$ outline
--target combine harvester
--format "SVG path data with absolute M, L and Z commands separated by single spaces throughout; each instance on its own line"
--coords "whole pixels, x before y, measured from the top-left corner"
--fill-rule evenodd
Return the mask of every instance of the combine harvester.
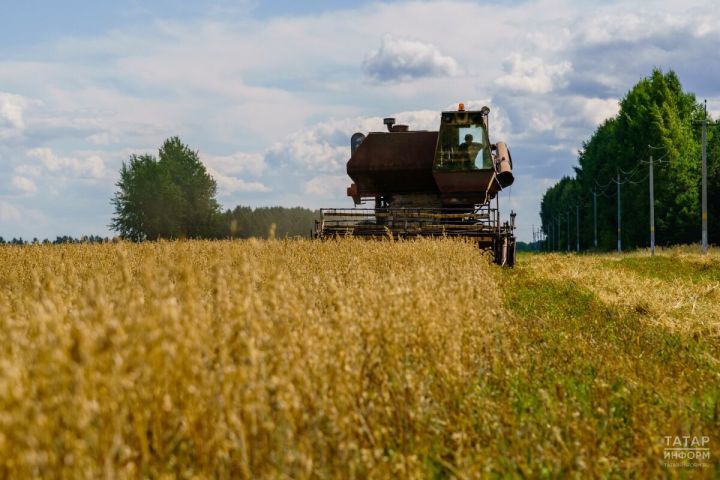
M 489 143 L 489 108 L 484 107 L 479 111 L 466 111 L 461 103 L 458 110 L 442 112 L 439 131 L 410 131 L 407 125 L 397 125 L 392 117 L 383 120 L 389 132 L 355 133 L 351 139 L 351 156 L 347 164 L 347 173 L 353 182 L 347 190 L 356 208 L 322 208 L 313 233 L 315 238 L 351 235 L 357 237 L 378 238 L 382 237 L 405 238 L 423 236 L 450 236 L 471 238 L 483 249 L 491 251 L 497 264 L 512 267 L 515 262 L 515 213 L 511 212 L 509 221 L 501 224 L 498 193 L 514 182 L 510 152 L 504 142 Z M 374 208 L 357 208 L 367 201 L 374 202 Z

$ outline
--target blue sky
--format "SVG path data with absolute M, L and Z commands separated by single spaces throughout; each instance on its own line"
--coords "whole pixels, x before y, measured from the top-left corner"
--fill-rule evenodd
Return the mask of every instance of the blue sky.
M 32 1 L 3 3 L 0 35 L 0 237 L 52 238 L 58 235 L 113 234 L 108 230 L 118 169 L 131 153 L 154 153 L 165 138 L 176 134 L 197 151 L 218 183 L 221 205 L 352 206 L 343 193 L 349 181 L 344 172 L 350 134 L 383 129 L 381 117 L 393 115 L 417 129 L 437 129 L 438 112 L 462 101 L 471 106 L 491 108 L 491 138 L 508 142 L 516 165 L 516 184 L 500 198 L 506 210 L 517 209 L 520 239 L 530 239 L 543 191 L 561 177 L 572 173 L 578 150 L 600 122 L 617 112 L 619 98 L 654 67 L 676 70 L 685 88 L 706 99 L 714 117 L 720 113 L 720 14 L 714 2 L 580 2 L 540 0 L 530 2 L 412 1 L 376 2 L 320 1 L 111 2 L 69 0 L 64 2 Z

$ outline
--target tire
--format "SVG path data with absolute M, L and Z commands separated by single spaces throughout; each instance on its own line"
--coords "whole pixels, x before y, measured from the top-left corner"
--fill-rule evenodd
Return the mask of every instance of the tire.
M 516 241 L 515 237 L 509 237 L 507 243 L 506 266 L 509 268 L 514 268 L 516 261 Z
M 508 243 L 506 237 L 498 237 L 496 239 L 494 251 L 495 263 L 502 267 L 506 265 L 507 261 L 508 251 Z

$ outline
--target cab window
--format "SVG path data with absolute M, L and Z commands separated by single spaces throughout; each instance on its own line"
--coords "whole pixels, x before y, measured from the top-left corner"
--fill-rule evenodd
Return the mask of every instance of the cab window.
M 492 167 L 491 158 L 487 143 L 485 128 L 479 124 L 443 124 L 440 128 L 437 148 L 435 158 L 435 165 L 437 169 L 460 170 L 488 169 Z

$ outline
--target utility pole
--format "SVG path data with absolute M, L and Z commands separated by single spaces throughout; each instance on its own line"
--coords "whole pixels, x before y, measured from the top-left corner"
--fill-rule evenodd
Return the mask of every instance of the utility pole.
M 702 249 L 703 253 L 707 253 L 708 245 L 708 227 L 707 222 L 708 218 L 707 211 L 707 161 L 706 148 L 707 138 L 706 134 L 707 126 L 707 116 L 704 117 L 702 124 L 702 201 Z M 707 114 L 707 102 L 705 99 L 705 114 Z
M 649 172 L 649 178 L 650 212 L 650 242 L 651 256 L 654 256 L 655 250 L 655 232 L 654 209 L 654 180 L 653 161 L 653 157 L 654 156 L 650 155 Z
M 622 249 L 621 244 L 621 189 L 619 169 L 618 168 L 616 177 L 617 189 L 617 252 L 621 253 Z
M 561 252 L 561 219 L 559 215 L 557 218 L 558 229 L 557 232 L 557 250 Z
M 701 124 L 702 144 L 702 191 L 701 195 L 702 209 L 701 217 L 702 221 L 702 249 L 703 253 L 707 253 L 708 243 L 708 229 L 707 222 L 708 218 L 707 201 L 707 127 L 709 123 L 707 116 L 707 100 L 704 100 L 704 107 L 705 115 L 702 121 L 697 122 L 693 122 L 694 125 Z M 714 125 L 720 125 L 716 121 Z
M 597 235 L 597 193 L 594 189 L 593 192 L 593 209 L 594 231 L 594 246 L 596 250 L 598 246 Z
M 570 250 L 570 211 L 568 211 L 566 212 L 567 218 L 567 247 L 566 251 L 569 252 Z
M 547 245 L 548 251 L 552 251 L 554 249 L 553 247 L 554 233 L 553 235 L 554 226 L 554 222 L 551 220 L 549 223 L 549 235 L 547 241 Z
M 576 204 L 576 252 L 579 253 L 580 251 L 579 230 L 579 204 Z

